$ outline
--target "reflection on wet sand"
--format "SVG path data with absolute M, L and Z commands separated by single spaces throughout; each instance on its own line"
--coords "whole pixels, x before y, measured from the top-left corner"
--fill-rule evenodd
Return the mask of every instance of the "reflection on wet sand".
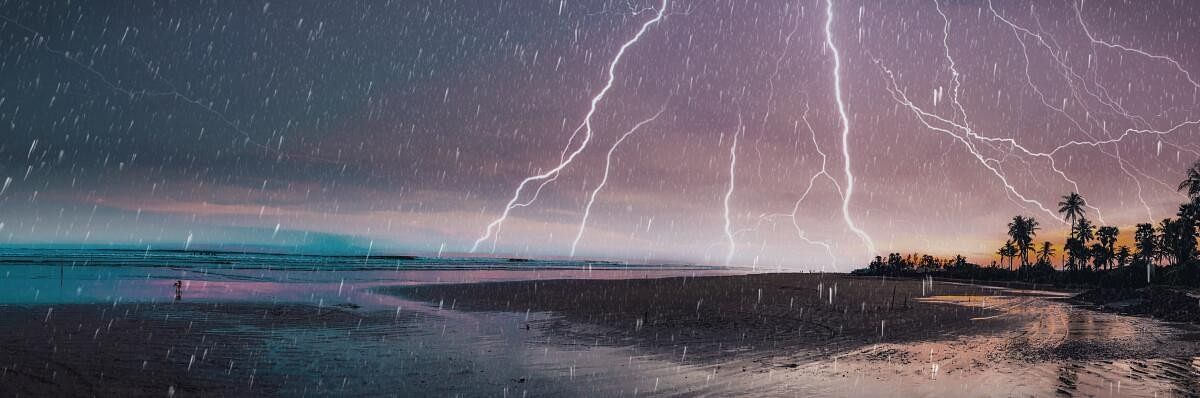
M 725 286 L 724 278 L 634 283 L 561 283 L 472 285 L 396 290 L 397 294 L 424 298 L 455 297 L 461 309 L 491 311 L 506 306 L 547 310 L 571 326 L 547 330 L 552 334 L 593 340 L 602 345 L 622 347 L 633 355 L 654 356 L 683 371 L 709 375 L 702 386 L 690 386 L 706 393 L 725 394 L 849 396 L 1008 396 L 1083 395 L 1160 396 L 1195 395 L 1199 372 L 1191 367 L 1200 351 L 1191 327 L 1093 311 L 1067 302 L 1068 293 L 939 285 L 928 296 L 915 298 L 916 307 L 889 310 L 907 291 L 911 293 L 919 281 L 873 281 L 833 276 L 820 282 L 795 275 L 736 277 Z M 788 296 L 809 289 L 798 285 L 826 286 L 840 284 L 839 299 L 851 302 L 844 306 L 808 307 L 815 303 Z M 833 327 L 834 335 L 805 334 L 806 325 L 789 321 L 803 316 Z M 642 311 L 626 311 L 623 306 L 649 309 L 647 321 L 624 324 L 621 319 L 641 318 Z M 720 332 L 722 322 L 746 322 L 729 333 Z M 793 325 L 792 335 L 768 332 L 779 325 Z M 687 320 L 687 312 L 694 319 L 720 319 L 712 325 Z M 730 303 L 732 307 L 697 299 L 697 295 Z M 666 327 L 647 330 L 651 319 Z M 592 324 L 595 331 L 581 330 L 580 324 Z M 874 333 L 864 330 L 873 321 Z M 749 317 L 733 315 L 745 310 Z
M 671 276 L 667 273 L 497 271 L 400 271 L 309 272 L 229 269 L 202 275 L 191 270 L 69 269 L 62 289 L 58 273 L 39 269 L 19 277 L 11 271 L 0 282 L 7 290 L 0 299 L 0 395 L 119 395 L 133 391 L 217 395 L 372 395 L 627 396 L 650 395 L 856 396 L 985 396 L 1054 395 L 1184 396 L 1200 394 L 1200 329 L 1093 311 L 1066 302 L 1062 293 L 1005 290 L 936 283 L 918 288 L 918 282 L 811 275 L 744 276 L 566 284 L 547 281 L 565 277 L 625 278 Z M 425 292 L 461 292 L 436 299 L 408 296 L 393 286 L 533 279 L 537 284 L 488 284 L 488 289 L 509 287 L 538 289 L 526 298 L 498 289 L 491 309 L 451 286 Z M 648 283 L 679 290 L 637 288 Z
M 1065 302 L 1059 297 L 1040 297 L 1023 295 L 931 297 L 929 301 L 984 308 L 1003 308 L 1003 316 L 1021 319 L 1019 327 L 979 336 L 964 336 L 955 340 L 899 345 L 885 344 L 842 357 L 845 374 L 862 373 L 876 375 L 858 386 L 839 391 L 838 395 L 918 396 L 966 395 L 973 396 L 1057 395 L 1070 396 L 1194 396 L 1200 393 L 1196 383 L 1200 378 L 1200 347 L 1186 337 L 1194 334 L 1191 326 L 1166 324 L 1150 319 L 1129 317 L 1093 311 Z M 815 380 L 836 378 L 836 372 L 826 372 Z M 909 366 L 913 358 L 921 358 L 921 367 Z

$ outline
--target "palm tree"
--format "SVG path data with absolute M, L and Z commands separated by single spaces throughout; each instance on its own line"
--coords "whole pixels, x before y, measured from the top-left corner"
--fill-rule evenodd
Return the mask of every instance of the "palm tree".
M 1047 264 L 1052 266 L 1052 258 L 1055 253 L 1055 250 L 1052 245 L 1049 241 L 1044 241 L 1040 249 L 1037 253 L 1038 257 L 1038 262 Z
M 1073 265 L 1078 261 L 1084 263 L 1081 265 L 1086 265 L 1088 251 L 1088 244 L 1094 237 L 1094 227 L 1089 220 L 1084 217 L 1080 217 L 1075 223 L 1073 231 L 1069 236 L 1068 243 L 1073 239 L 1079 246 L 1072 250 L 1068 249 L 1068 255 Z
M 1200 196 L 1187 203 L 1181 204 L 1177 213 L 1176 232 L 1178 241 L 1176 247 L 1176 261 L 1180 264 L 1190 263 L 1195 258 L 1197 242 L 1197 233 L 1196 229 L 1197 219 L 1200 218 Z
M 1186 191 L 1189 198 L 1196 199 L 1200 199 L 1200 161 L 1197 161 L 1187 170 L 1185 179 L 1178 185 L 1178 191 Z
M 1040 223 L 1035 218 L 1030 216 L 1025 218 L 1025 229 L 1027 234 L 1023 243 L 1025 246 L 1025 252 L 1032 251 L 1033 249 L 1033 240 L 1036 236 L 1037 232 L 1040 228 Z M 1028 255 L 1023 253 L 1023 261 L 1028 262 Z
M 1007 258 L 1009 261 L 1009 270 L 1012 271 L 1013 261 L 1012 261 L 1017 255 L 1017 249 L 1011 240 L 1010 241 L 1006 241 L 1004 245 L 998 250 L 997 254 L 999 254 L 1002 259 Z
M 1008 229 L 1007 234 L 1010 238 L 1009 242 L 1014 246 L 1015 246 L 1018 252 L 1023 252 L 1023 247 L 1022 243 L 1028 235 L 1025 225 L 1026 224 L 1023 216 L 1018 215 L 1013 217 L 1011 222 L 1008 223 Z M 1024 266 L 1024 262 L 1022 262 L 1022 266 Z
M 1011 246 L 1011 242 L 1006 240 L 1006 243 L 997 250 L 996 253 L 1000 258 L 1000 261 L 1002 265 L 1004 261 L 1008 255 L 1008 251 Z
M 1093 269 L 1099 271 L 1107 262 L 1108 254 L 1106 248 L 1100 243 L 1095 243 L 1090 247 L 1090 251 L 1093 261 Z
M 1087 247 L 1080 239 L 1073 237 L 1069 237 L 1064 244 L 1064 249 L 1068 255 L 1069 260 L 1070 258 L 1069 268 L 1073 270 L 1078 270 L 1085 266 L 1086 266 L 1086 259 L 1088 256 Z
M 1135 257 L 1148 263 L 1152 263 L 1156 255 L 1158 248 L 1154 225 L 1149 223 L 1137 224 L 1134 236 L 1135 245 L 1137 252 Z
M 1063 214 L 1065 220 L 1071 222 L 1071 228 L 1069 237 L 1074 236 L 1076 229 L 1076 221 L 1083 218 L 1085 215 L 1086 202 L 1082 196 L 1075 192 L 1071 192 L 1067 195 L 1063 196 L 1061 201 L 1058 203 L 1059 207 L 1058 212 Z M 1072 250 L 1065 250 L 1069 256 L 1068 261 L 1072 268 L 1075 266 L 1076 259 L 1075 256 L 1076 252 Z
M 1181 204 L 1178 209 L 1177 216 L 1183 219 L 1195 220 L 1200 217 L 1200 198 L 1193 198 L 1192 200 Z
M 1019 250 L 1014 243 L 1009 249 L 1008 253 L 1009 259 L 1009 269 L 1010 271 L 1014 269 L 1014 262 L 1019 256 Z
M 1095 227 L 1087 218 L 1081 218 L 1077 221 L 1075 235 L 1082 243 L 1086 244 L 1095 238 Z
M 1130 248 L 1126 246 L 1122 245 L 1116 252 L 1115 256 L 1117 263 L 1117 268 L 1121 268 L 1127 265 L 1129 260 L 1132 255 Z
M 1168 264 L 1185 264 L 1195 258 L 1197 238 L 1195 225 L 1193 221 L 1185 217 L 1181 217 L 1173 219 L 1169 218 L 1160 221 L 1160 237 L 1158 242 L 1159 254 L 1167 260 Z
M 1174 248 L 1175 261 L 1180 264 L 1191 262 L 1195 258 L 1197 238 L 1196 224 L 1200 216 L 1200 161 L 1196 161 L 1187 171 L 1185 179 L 1178 186 L 1178 191 L 1186 191 L 1191 201 L 1180 206 L 1174 232 L 1178 240 Z
M 1099 227 L 1096 233 L 1097 238 L 1104 249 L 1104 264 L 1107 269 L 1111 266 L 1111 261 L 1115 253 L 1115 243 L 1119 235 L 1119 229 L 1116 227 L 1109 226 Z
M 1075 231 L 1075 221 L 1085 216 L 1085 212 L 1086 202 L 1081 195 L 1075 192 L 1072 192 L 1067 195 L 1063 196 L 1061 201 L 1058 203 L 1059 207 L 1058 212 L 1064 214 L 1064 220 L 1071 221 L 1072 231 Z
M 1160 260 L 1164 260 L 1169 264 L 1174 263 L 1176 251 L 1175 250 L 1178 244 L 1179 239 L 1177 233 L 1179 228 L 1176 220 L 1170 218 L 1166 218 L 1160 221 L 1158 229 L 1159 230 L 1158 245 L 1158 253 Z
M 1015 245 L 1021 259 L 1021 264 L 1022 268 L 1029 266 L 1028 258 L 1028 254 L 1032 247 L 1033 238 L 1039 228 L 1038 222 L 1032 217 L 1026 217 L 1018 215 L 1013 217 L 1012 221 L 1008 225 L 1008 234 L 1011 239 L 1011 242 Z

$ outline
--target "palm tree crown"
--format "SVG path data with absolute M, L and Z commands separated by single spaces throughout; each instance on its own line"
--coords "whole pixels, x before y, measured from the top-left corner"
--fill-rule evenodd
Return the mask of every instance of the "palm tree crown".
M 1048 241 L 1042 243 L 1041 249 L 1037 253 L 1039 262 L 1047 264 L 1051 264 L 1051 260 L 1054 255 L 1056 251 L 1050 242 Z
M 1070 221 L 1073 228 L 1075 224 L 1075 220 L 1084 217 L 1085 213 L 1086 202 L 1082 196 L 1075 192 L 1072 192 L 1067 195 L 1063 196 L 1061 201 L 1058 203 L 1059 207 L 1058 212 L 1063 214 L 1065 220 Z
M 1189 198 L 1195 199 L 1200 198 L 1200 161 L 1197 161 L 1187 170 L 1185 179 L 1178 185 L 1178 191 L 1186 191 Z
M 1086 244 L 1094 238 L 1095 227 L 1088 219 L 1080 217 L 1075 228 L 1076 235 L 1082 243 Z
M 1031 249 L 1034 236 L 1039 228 L 1039 223 L 1032 217 L 1027 217 L 1018 215 L 1013 217 L 1012 221 L 1008 225 L 1009 229 L 1008 233 L 1012 242 L 1016 247 L 1018 255 L 1021 257 L 1021 263 L 1023 267 L 1028 266 L 1028 253 Z

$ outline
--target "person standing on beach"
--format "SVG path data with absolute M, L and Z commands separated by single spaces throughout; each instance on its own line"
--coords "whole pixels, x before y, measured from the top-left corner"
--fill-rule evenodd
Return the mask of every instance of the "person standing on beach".
M 177 280 L 173 285 L 175 289 L 175 301 L 180 301 L 182 297 L 182 282 L 181 280 Z

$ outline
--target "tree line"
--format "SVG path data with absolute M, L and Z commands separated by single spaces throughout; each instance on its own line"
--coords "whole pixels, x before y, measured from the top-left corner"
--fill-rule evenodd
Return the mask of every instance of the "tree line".
M 999 260 L 984 266 L 968 262 L 964 257 L 941 258 L 930 255 L 890 253 L 887 257 L 877 256 L 864 269 L 856 270 L 855 274 L 876 275 L 896 275 L 940 273 L 948 277 L 978 278 L 1070 283 L 1092 283 L 1127 286 L 1158 282 L 1173 284 L 1200 286 L 1200 261 L 1197 249 L 1198 228 L 1200 224 L 1200 160 L 1190 167 L 1177 189 L 1186 194 L 1188 200 L 1180 205 L 1174 217 L 1165 218 L 1157 223 L 1143 223 L 1134 225 L 1131 245 L 1118 245 L 1122 232 L 1117 226 L 1098 225 L 1088 218 L 1088 207 L 1086 199 L 1074 191 L 1061 197 L 1057 211 L 1071 227 L 1063 244 L 1057 247 L 1048 240 L 1038 241 L 1041 224 L 1032 216 L 1016 215 L 1007 224 L 1005 243 L 995 252 Z M 1056 258 L 1061 267 L 1055 267 Z

